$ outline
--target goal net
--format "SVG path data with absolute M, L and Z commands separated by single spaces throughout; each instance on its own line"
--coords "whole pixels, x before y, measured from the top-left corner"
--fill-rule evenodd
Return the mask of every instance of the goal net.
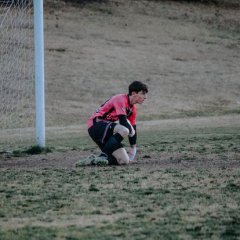
M 0 78 L 0 151 L 12 150 L 27 144 L 31 144 L 34 142 L 35 132 L 34 128 L 35 114 L 34 79 L 34 29 L 33 4 L 31 0 L 0 0 L 0 65 L 1 69 Z

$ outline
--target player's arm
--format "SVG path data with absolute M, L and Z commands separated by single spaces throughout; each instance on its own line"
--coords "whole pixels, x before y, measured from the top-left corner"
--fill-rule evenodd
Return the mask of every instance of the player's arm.
M 136 125 L 133 125 L 133 127 L 125 115 L 120 115 L 119 118 L 119 123 L 129 129 L 129 137 L 128 135 L 130 145 L 129 158 L 130 161 L 133 161 L 136 155 L 137 151 L 136 144 L 137 136 L 136 129 Z
M 132 136 L 129 135 L 128 139 L 129 137 L 129 142 L 131 147 L 135 145 L 136 145 L 137 139 L 137 130 L 136 125 L 134 125 L 132 126 L 135 132 L 136 133 Z
M 132 126 L 135 132 L 135 134 L 131 136 L 129 134 L 129 139 L 130 147 L 131 147 L 129 151 L 129 157 L 130 161 L 134 160 L 135 157 L 137 152 L 136 141 L 137 143 L 137 133 L 136 120 L 137 114 L 135 106 L 132 110 L 132 112 L 128 118 L 128 119 Z
M 131 146 L 129 153 L 129 160 L 132 161 L 133 161 L 136 155 L 137 151 L 136 143 L 137 141 L 137 132 L 136 125 L 133 125 L 134 131 L 135 129 L 135 134 L 132 136 L 127 137 L 129 138 L 130 148 Z
M 131 124 L 127 119 L 126 115 L 119 115 L 119 123 L 129 129 L 129 137 L 131 137 L 135 135 L 135 130 L 133 126 Z

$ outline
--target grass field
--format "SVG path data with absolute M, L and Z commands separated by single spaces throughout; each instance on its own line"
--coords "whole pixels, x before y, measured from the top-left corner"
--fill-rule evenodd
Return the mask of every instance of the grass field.
M 21 113 L 17 119 L 16 112 L 12 109 L 14 124 L 1 113 L 0 117 L 15 129 L 0 129 L 0 240 L 30 240 L 129 239 L 184 239 L 214 239 L 235 240 L 240 239 L 240 100 L 239 64 L 240 60 L 240 20 L 238 0 L 192 1 L 170 1 L 122 0 L 92 1 L 88 4 L 73 5 L 57 0 L 45 2 L 45 9 L 46 101 L 46 127 L 47 147 L 46 152 L 32 155 L 28 153 L 34 141 L 34 128 L 26 124 L 30 118 L 28 114 L 25 119 Z M 135 80 L 141 80 L 149 85 L 148 100 L 139 108 L 138 123 L 138 151 L 136 161 L 128 166 L 106 167 L 86 166 L 76 167 L 76 162 L 99 151 L 87 135 L 85 123 L 93 111 L 110 96 L 125 91 L 130 82 Z M 16 99 L 13 91 L 7 91 L 7 99 Z M 11 86 L 18 85 L 14 83 L 17 79 L 12 79 Z M 208 2 L 217 4 L 201 4 Z
M 164 239 L 240 239 L 240 205 L 240 173 L 239 169 L 240 157 L 240 129 L 239 125 L 229 126 L 186 128 L 177 126 L 170 129 L 153 130 L 145 128 L 139 130 L 139 143 L 138 160 L 132 165 L 121 167 L 94 167 L 90 166 L 75 168 L 74 164 L 69 167 L 48 165 L 40 167 L 26 167 L 27 165 L 15 168 L 1 165 L 0 186 L 0 239 Z M 62 140 L 65 144 L 61 146 L 62 154 L 68 155 L 69 145 L 73 147 L 79 156 L 96 151 L 95 147 L 85 136 L 81 138 L 74 138 Z M 39 157 L 39 162 L 49 158 L 47 153 L 44 157 Z M 25 156 L 30 162 L 33 157 Z

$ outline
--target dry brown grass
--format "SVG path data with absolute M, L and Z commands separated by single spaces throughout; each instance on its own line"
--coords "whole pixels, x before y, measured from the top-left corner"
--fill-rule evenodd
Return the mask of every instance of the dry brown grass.
M 149 99 L 140 111 L 140 119 L 154 119 L 174 117 L 222 114 L 238 112 L 240 102 L 239 95 L 240 86 L 239 81 L 239 15 L 237 10 L 231 9 L 223 9 L 216 6 L 208 6 L 166 1 L 161 2 L 143 1 L 111 1 L 105 4 L 90 4 L 78 7 L 65 6 L 46 11 L 45 28 L 46 44 L 46 85 L 47 121 L 48 125 L 85 123 L 90 114 L 107 98 L 116 93 L 125 92 L 129 83 L 134 80 L 140 80 L 145 82 L 150 86 Z

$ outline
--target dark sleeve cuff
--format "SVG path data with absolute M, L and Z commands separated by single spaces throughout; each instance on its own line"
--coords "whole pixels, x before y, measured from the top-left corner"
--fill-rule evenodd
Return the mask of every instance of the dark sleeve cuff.
M 133 126 L 133 127 L 135 131 L 135 135 L 131 137 L 129 137 L 129 141 L 130 145 L 135 145 L 137 141 L 137 134 L 136 125 Z
M 130 132 L 132 131 L 131 127 L 128 122 L 127 119 L 128 118 L 124 115 L 119 115 L 119 123 L 129 129 L 129 133 Z

